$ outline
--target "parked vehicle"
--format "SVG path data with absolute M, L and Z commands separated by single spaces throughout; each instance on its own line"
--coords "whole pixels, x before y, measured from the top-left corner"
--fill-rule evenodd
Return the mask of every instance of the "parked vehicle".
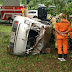
M 31 18 L 36 17 L 34 16 L 38 17 L 38 11 L 36 10 L 29 10 L 28 13 L 28 17 Z
M 20 10 L 24 7 L 22 6 L 0 6 L 0 21 L 8 21 L 10 24 L 13 20 L 12 16 L 17 15 L 22 15 L 22 10 Z

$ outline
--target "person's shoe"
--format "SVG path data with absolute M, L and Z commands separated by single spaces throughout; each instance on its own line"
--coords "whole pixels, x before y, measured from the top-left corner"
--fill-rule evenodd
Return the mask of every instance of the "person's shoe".
M 62 61 L 66 61 L 63 57 L 62 60 Z
M 63 58 L 57 58 L 61 61 L 67 61 Z
M 57 58 L 61 61 L 62 61 L 62 58 Z

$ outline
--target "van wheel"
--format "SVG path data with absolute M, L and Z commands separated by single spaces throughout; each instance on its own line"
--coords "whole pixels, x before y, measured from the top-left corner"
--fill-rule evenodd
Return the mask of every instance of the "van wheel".
M 13 21 L 12 19 L 9 19 L 9 20 L 10 25 Z

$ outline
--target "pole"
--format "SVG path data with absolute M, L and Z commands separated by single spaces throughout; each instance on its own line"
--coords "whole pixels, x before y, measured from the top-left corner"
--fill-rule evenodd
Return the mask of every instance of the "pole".
M 28 11 L 27 0 L 25 0 L 25 9 L 24 13 L 25 17 L 28 17 Z

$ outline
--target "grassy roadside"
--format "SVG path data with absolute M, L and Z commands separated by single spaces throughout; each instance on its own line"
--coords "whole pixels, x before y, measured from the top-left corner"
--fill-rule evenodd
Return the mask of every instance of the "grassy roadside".
M 50 54 L 46 54 L 36 55 L 34 56 L 30 55 L 26 57 L 27 56 L 21 57 L 15 56 L 8 54 L 7 53 L 6 49 L 9 43 L 9 39 L 11 30 L 11 26 L 1 25 L 0 26 L 0 72 L 72 72 L 72 58 L 71 60 L 72 56 L 72 52 L 71 51 L 69 52 L 68 61 L 64 62 L 60 62 L 57 58 L 57 50 L 54 50 L 54 44 L 51 44 L 51 53 Z

